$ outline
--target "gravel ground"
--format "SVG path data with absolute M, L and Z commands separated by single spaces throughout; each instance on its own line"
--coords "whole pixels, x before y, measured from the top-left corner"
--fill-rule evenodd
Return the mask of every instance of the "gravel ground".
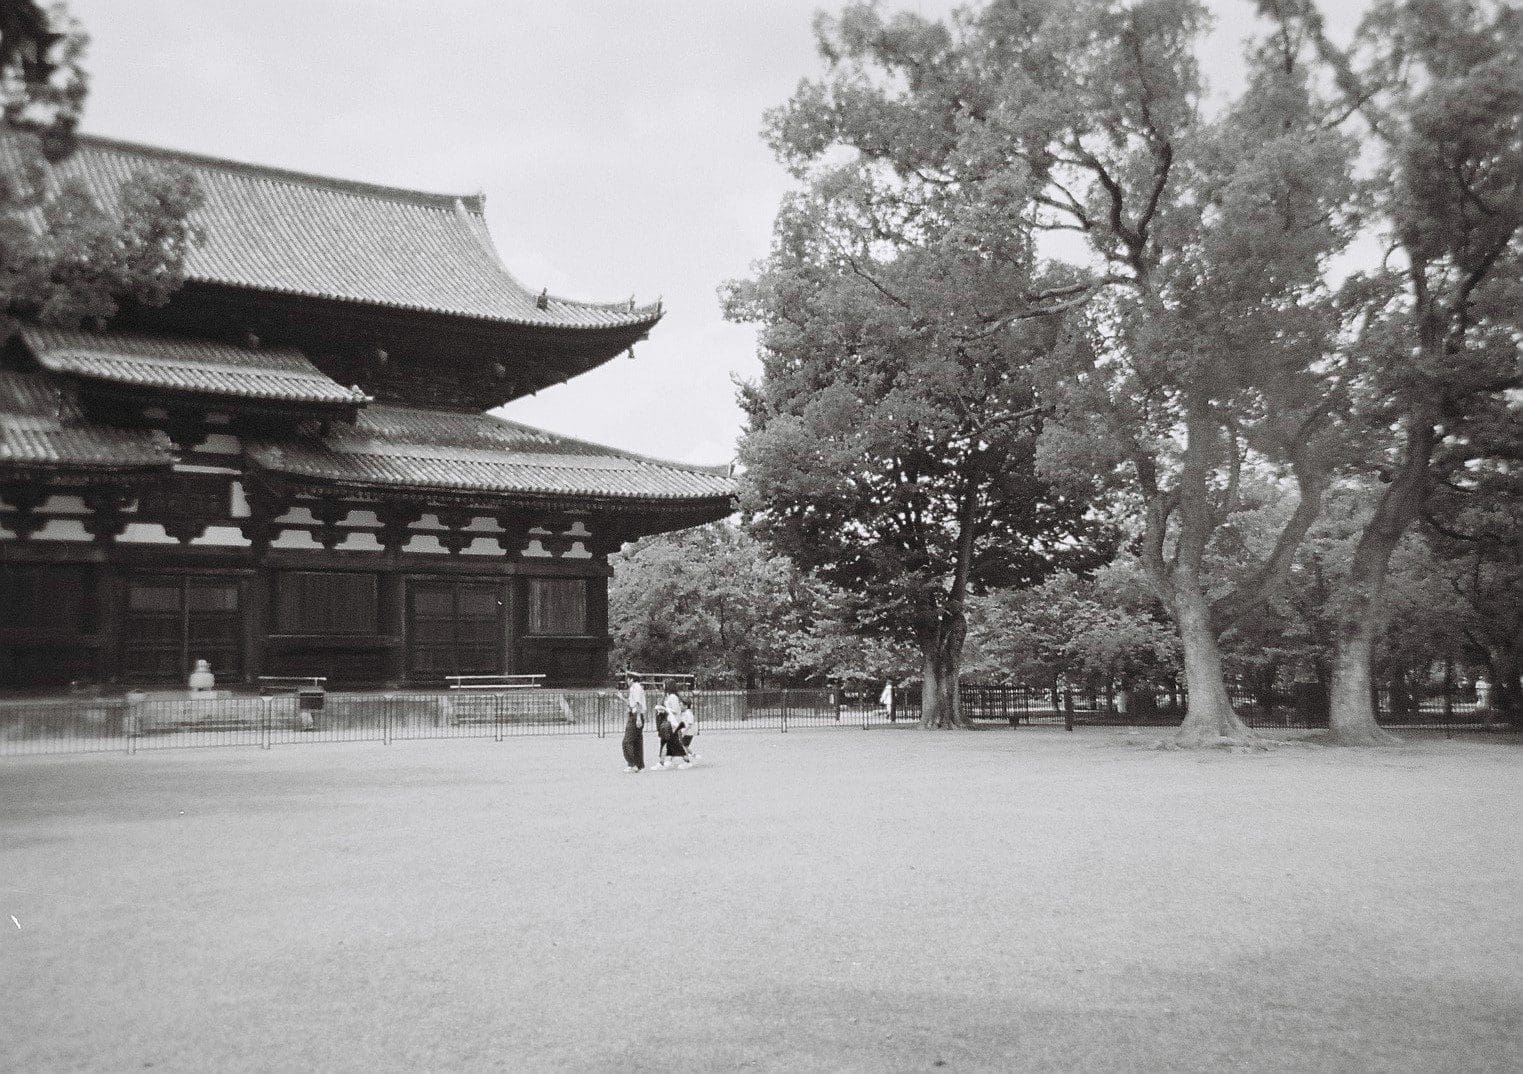
M 1258 755 L 1145 751 L 1115 731 L 995 730 L 946 735 L 901 729 L 706 734 L 692 771 L 624 774 L 617 737 L 366 744 L 0 760 L 0 1070 L 1012 1070 L 1516 1070 L 1523 1066 L 1523 824 L 1523 754 L 1516 737 L 1416 738 L 1402 749 L 1351 752 L 1296 744 Z

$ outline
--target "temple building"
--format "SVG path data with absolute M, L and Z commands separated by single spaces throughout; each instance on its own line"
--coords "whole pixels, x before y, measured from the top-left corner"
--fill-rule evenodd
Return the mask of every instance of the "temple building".
M 23 325 L 0 352 L 0 689 L 99 684 L 182 683 L 197 659 L 209 660 L 221 686 L 255 682 L 259 675 L 324 675 L 337 685 L 430 684 L 452 674 L 545 673 L 549 685 L 602 684 L 608 675 L 607 556 L 629 539 L 717 520 L 732 511 L 733 486 L 724 469 L 675 464 L 548 433 L 490 415 L 499 405 L 591 370 L 644 339 L 662 315 L 658 305 L 590 304 L 527 289 L 504 268 L 486 231 L 482 199 L 394 189 L 87 137 L 58 170 L 85 181 L 101 205 L 113 205 L 119 182 L 141 169 L 171 165 L 193 173 L 206 200 L 194 217 L 205 240 L 188 258 L 186 283 L 164 307 L 130 306 L 101 331 Z

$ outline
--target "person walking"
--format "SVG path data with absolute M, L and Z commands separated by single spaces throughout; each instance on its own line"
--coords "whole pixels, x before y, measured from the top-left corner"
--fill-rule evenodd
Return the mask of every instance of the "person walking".
M 629 683 L 627 697 L 627 719 L 623 742 L 623 754 L 626 761 L 626 772 L 637 773 L 644 769 L 644 753 L 643 730 L 646 714 L 646 703 L 644 687 L 637 679 Z
M 674 737 L 686 762 L 691 765 L 697 757 L 692 751 L 691 746 L 697 731 L 696 718 L 687 702 L 680 699 L 680 712 L 673 718 L 674 728 Z

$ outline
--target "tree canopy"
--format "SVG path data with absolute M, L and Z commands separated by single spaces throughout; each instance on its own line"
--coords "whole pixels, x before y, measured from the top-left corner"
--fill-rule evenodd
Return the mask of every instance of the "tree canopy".
M 173 169 L 146 171 L 124 180 L 112 204 L 99 204 L 83 183 L 67 177 L 55 166 L 73 150 L 73 133 L 85 100 L 86 81 L 81 66 L 86 42 L 83 32 L 58 6 L 46 11 L 28 0 L 3 6 L 0 21 L 0 335 L 7 335 L 11 317 L 22 316 L 48 323 L 74 325 L 87 321 L 104 322 L 115 314 L 122 299 L 161 305 L 182 282 L 184 259 L 200 236 L 187 218 L 201 199 L 191 176 Z
M 1036 473 L 1036 438 L 1041 413 L 1032 376 L 1035 358 L 1056 344 L 1061 322 L 1030 320 L 989 332 L 984 313 L 1014 288 L 1064 292 L 1063 282 L 1036 275 L 1021 204 L 968 204 L 935 181 L 891 170 L 865 157 L 839 164 L 816 134 L 840 113 L 806 89 L 770 120 L 774 146 L 806 185 L 780 212 L 773 251 L 755 279 L 729 287 L 726 307 L 731 318 L 760 324 L 763 376 L 740 394 L 748 422 L 740 453 L 745 469 L 742 503 L 760 534 L 802 566 L 845 592 L 861 631 L 914 641 L 924 654 L 928 724 L 959 724 L 955 686 L 966 626 L 967 595 L 988 587 L 1031 584 L 1056 567 L 1085 563 L 1104 536 L 1083 481 L 1046 481 Z
M 1244 79 L 1219 107 L 1206 107 L 1198 62 L 1209 13 L 1195 0 L 991 0 L 939 21 L 856 3 L 816 23 L 828 75 L 805 83 L 768 123 L 773 145 L 806 186 L 780 213 L 777 245 L 754 290 L 732 293 L 732 312 L 764 323 L 764 379 L 746 394 L 758 505 L 796 504 L 794 547 L 830 541 L 863 506 L 830 513 L 803 504 L 867 453 L 831 436 L 922 417 L 886 390 L 907 383 L 956 400 L 955 385 L 998 404 L 995 415 L 1042 411 L 1038 477 L 1088 480 L 1137 520 L 1137 562 L 1177 630 L 1191 705 L 1177 742 L 1253 741 L 1226 695 L 1222 639 L 1274 611 L 1331 489 L 1360 489 L 1372 506 L 1337 587 L 1343 614 L 1333 661 L 1335 730 L 1343 741 L 1374 741 L 1369 678 L 1391 556 L 1434 488 L 1435 466 L 1463 464 L 1468 424 L 1483 419 L 1519 381 L 1517 218 L 1519 211 L 1519 12 L 1508 4 L 1386 0 L 1369 14 L 1350 49 L 1331 43 L 1310 0 L 1263 0 Z M 1215 571 L 1244 514 L 1276 521 L 1268 539 L 1234 547 L 1235 571 Z M 1380 234 L 1393 250 L 1381 266 L 1345 276 L 1351 242 Z M 1248 487 L 1274 487 L 1289 509 L 1266 514 Z

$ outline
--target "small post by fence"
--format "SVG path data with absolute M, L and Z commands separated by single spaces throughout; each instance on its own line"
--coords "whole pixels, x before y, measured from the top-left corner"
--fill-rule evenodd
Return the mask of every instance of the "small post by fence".
M 391 699 L 387 699 L 382 708 L 383 720 L 383 745 L 391 745 L 390 719 L 391 711 Z
M 1071 690 L 1065 689 L 1064 700 L 1064 725 L 1066 731 L 1072 732 L 1074 728 L 1074 703 Z

